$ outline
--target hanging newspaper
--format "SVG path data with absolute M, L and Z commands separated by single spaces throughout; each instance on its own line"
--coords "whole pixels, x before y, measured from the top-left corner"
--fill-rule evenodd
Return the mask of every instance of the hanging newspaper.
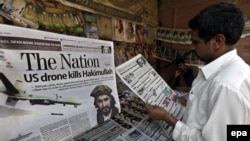
M 49 141 L 70 140 L 82 134 L 87 130 L 110 118 L 110 115 L 118 114 L 120 111 L 120 105 L 117 92 L 113 51 L 113 42 L 69 36 L 24 28 L 0 24 L 0 96 L 0 127 L 2 127 L 0 133 L 0 140 L 36 140 Z M 108 100 L 110 105 L 105 106 L 99 101 L 105 101 L 104 96 L 109 96 Z
M 138 55 L 134 57 L 126 62 L 116 67 L 116 73 L 132 91 L 146 103 L 148 103 L 162 107 L 178 119 L 181 119 L 184 113 L 185 109 L 181 104 L 177 102 L 177 98 L 183 94 L 173 90 L 170 87 L 165 81 L 154 69 L 146 60 L 141 54 L 138 54 Z M 174 129 L 166 123 L 162 121 L 161 124 L 163 128 L 168 132 L 166 133 L 171 135 L 171 131 Z

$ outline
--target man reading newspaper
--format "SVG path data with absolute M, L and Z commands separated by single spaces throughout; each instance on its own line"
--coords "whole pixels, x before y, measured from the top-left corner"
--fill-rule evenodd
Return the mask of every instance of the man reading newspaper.
M 161 107 L 154 105 L 146 104 L 146 108 L 150 116 L 154 119 L 167 121 L 174 129 L 173 134 L 173 140 L 184 141 L 227 141 L 227 125 L 234 124 L 250 124 L 250 119 L 249 115 L 250 111 L 250 68 L 237 54 L 237 52 L 234 46 L 241 36 L 244 26 L 244 16 L 240 9 L 237 5 L 232 3 L 221 2 L 211 5 L 203 10 L 189 22 L 189 27 L 193 30 L 191 31 L 192 39 L 192 43 L 195 47 L 195 51 L 201 60 L 205 62 L 205 66 L 200 68 L 198 75 L 194 81 L 189 95 L 189 99 L 184 117 L 182 121 L 177 119 Z

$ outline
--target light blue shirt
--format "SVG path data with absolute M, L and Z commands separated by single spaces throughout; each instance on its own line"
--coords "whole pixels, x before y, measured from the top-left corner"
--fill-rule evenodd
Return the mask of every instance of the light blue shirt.
M 182 121 L 178 121 L 174 129 L 173 134 L 173 139 L 179 141 L 227 141 L 227 125 L 232 124 L 250 124 L 250 70 L 249 65 L 244 62 L 237 54 L 236 49 L 235 49 L 218 58 L 212 62 L 200 68 L 197 76 L 192 85 L 192 88 L 190 92 L 186 110 Z

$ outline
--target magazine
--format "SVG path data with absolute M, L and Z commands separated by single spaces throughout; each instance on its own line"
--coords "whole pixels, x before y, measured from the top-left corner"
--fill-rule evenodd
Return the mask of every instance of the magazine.
M 172 115 L 178 119 L 181 119 L 184 113 L 185 109 L 185 107 L 181 105 L 178 101 L 178 97 L 183 96 L 185 96 L 185 93 L 183 93 L 173 90 L 147 61 L 141 54 L 138 54 L 138 55 L 129 60 L 122 64 L 116 67 L 116 73 L 123 82 L 144 102 L 147 103 L 154 105 L 157 105 L 163 108 L 167 111 Z M 169 135 L 169 138 L 171 135 L 172 127 L 167 124 L 166 122 L 162 121 L 160 121 L 161 126 L 164 128 Z

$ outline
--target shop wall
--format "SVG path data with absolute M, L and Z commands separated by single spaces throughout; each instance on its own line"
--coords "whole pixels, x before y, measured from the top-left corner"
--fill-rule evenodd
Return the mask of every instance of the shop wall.
M 154 0 L 146 0 L 140 1 L 130 0 L 128 1 L 124 0 L 119 2 L 111 0 L 104 1 L 102 0 L 95 0 L 86 2 L 80 1 L 65 1 L 61 0 L 55 1 L 25 0 L 14 0 L 11 4 L 7 1 L 3 1 L 1 9 L 2 9 L 0 16 L 0 23 L 36 29 L 41 30 L 63 34 L 88 38 L 91 38 L 103 40 L 113 41 L 115 45 L 115 56 L 123 58 L 119 56 L 125 56 L 121 61 L 117 61 L 117 65 L 140 53 L 152 64 L 154 64 L 153 51 L 155 48 L 154 40 L 155 34 L 155 29 L 158 24 L 158 1 Z M 9 6 L 3 10 L 5 5 Z
M 186 1 L 182 0 L 184 2 L 174 3 L 175 2 L 170 3 L 165 1 L 161 1 L 159 8 L 159 20 L 161 25 L 158 26 L 160 26 L 168 28 L 179 29 L 188 29 L 188 24 L 189 20 L 201 10 L 209 5 L 226 0 L 193 0 Z M 246 36 L 246 37 L 240 39 L 236 46 L 239 55 L 249 64 L 250 64 L 250 36 Z M 168 62 L 160 61 L 158 69 L 159 67 L 160 69 L 160 73 L 166 81 L 170 80 L 174 70 L 175 70 L 175 65 L 170 65 L 170 62 Z M 189 50 L 193 48 L 192 45 L 174 44 L 173 43 L 161 42 L 161 46 L 173 49 L 182 50 Z M 235 0 L 235 1 L 241 8 L 246 17 L 250 17 L 250 1 L 248 0 Z M 233 1 L 231 0 L 227 0 L 228 1 Z

